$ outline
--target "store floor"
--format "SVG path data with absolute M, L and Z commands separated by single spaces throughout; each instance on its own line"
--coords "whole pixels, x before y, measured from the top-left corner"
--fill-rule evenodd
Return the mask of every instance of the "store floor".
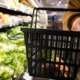
M 51 79 L 41 78 L 35 78 L 32 80 L 53 80 L 55 79 Z
M 54 79 L 53 79 L 41 78 L 30 76 L 28 72 L 28 68 L 24 74 L 23 78 L 26 80 L 56 80 Z

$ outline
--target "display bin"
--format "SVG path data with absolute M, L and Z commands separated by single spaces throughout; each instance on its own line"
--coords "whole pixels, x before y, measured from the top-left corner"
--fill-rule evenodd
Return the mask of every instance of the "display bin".
M 24 34 L 24 38 L 26 47 L 26 55 L 28 62 L 28 71 L 31 76 L 38 77 L 48 78 L 52 79 L 63 80 L 75 80 L 80 64 L 78 61 L 78 56 L 80 52 L 80 32 L 74 31 L 64 31 L 60 30 L 44 29 L 37 29 L 35 24 L 35 29 L 31 28 L 21 28 L 21 30 L 22 30 Z M 69 10 L 63 9 L 57 9 L 41 8 L 36 8 L 33 10 L 44 10 L 46 9 L 58 11 L 67 11 Z M 33 20 L 32 18 L 32 22 L 33 24 Z M 34 11 L 33 12 L 34 14 Z M 31 25 L 32 27 L 32 24 Z

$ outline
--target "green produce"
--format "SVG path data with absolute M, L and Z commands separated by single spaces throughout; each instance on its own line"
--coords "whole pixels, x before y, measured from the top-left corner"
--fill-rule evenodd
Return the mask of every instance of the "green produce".
M 24 43 L 24 38 L 23 34 L 20 30 L 21 27 L 19 26 L 17 27 L 15 27 L 11 29 L 6 31 L 7 32 L 0 32 L 0 80 L 12 80 L 12 78 L 15 78 L 22 73 L 24 73 L 24 71 L 27 67 L 26 53 L 25 49 L 26 51 Z
M 54 61 L 55 51 L 56 50 L 45 49 L 42 49 L 40 52 L 39 50 L 38 57 L 45 60 L 53 59 Z

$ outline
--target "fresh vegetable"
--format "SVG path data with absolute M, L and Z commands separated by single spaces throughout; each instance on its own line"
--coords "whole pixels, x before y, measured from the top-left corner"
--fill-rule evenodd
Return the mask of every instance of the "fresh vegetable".
M 12 80 L 12 78 L 15 78 L 22 73 L 24 73 L 25 68 L 26 70 L 27 65 L 26 54 L 26 50 L 25 52 L 26 48 L 25 50 L 24 39 L 23 34 L 20 30 L 21 27 L 19 26 L 17 27 L 15 27 L 11 29 L 6 31 L 7 32 L 0 32 L 0 80 Z M 16 34 L 18 34 L 19 32 L 19 35 L 16 36 Z M 12 36 L 15 35 L 14 37 Z

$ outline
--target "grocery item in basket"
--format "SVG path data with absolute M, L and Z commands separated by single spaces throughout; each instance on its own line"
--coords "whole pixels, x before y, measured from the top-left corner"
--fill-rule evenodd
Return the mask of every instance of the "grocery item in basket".
M 56 64 L 56 62 L 64 63 L 64 60 L 60 59 L 58 56 L 55 57 L 55 51 L 53 50 L 51 51 L 48 49 L 47 52 L 45 53 L 45 49 L 42 49 L 42 57 L 41 57 L 43 60 L 45 60 L 45 56 L 46 56 L 46 61 L 51 61 L 51 62 L 55 62 L 55 64 L 51 64 L 51 68 L 54 68 L 54 65 L 55 65 L 55 68 L 61 71 L 61 73 L 63 73 L 64 74 L 64 77 L 68 77 L 68 71 L 69 71 L 69 69 L 68 66 L 65 66 L 61 64 L 60 66 L 59 64 Z M 46 63 L 46 69 L 48 69 L 49 68 L 49 64 L 48 63 Z M 44 68 L 44 66 L 45 64 L 42 64 L 42 68 Z M 51 53 L 51 56 L 50 56 L 50 53 Z M 59 67 L 60 67 L 60 70 Z M 65 70 L 64 70 L 65 67 Z M 64 72 L 65 71 L 65 72 Z
M 65 66 L 65 68 L 64 77 L 68 77 L 68 74 L 67 73 L 69 69 L 68 66 Z M 64 66 L 64 65 L 60 65 L 60 70 L 63 74 Z M 58 57 L 56 57 L 56 62 L 59 62 L 60 60 L 60 58 Z M 64 62 L 61 58 L 61 63 L 65 63 Z M 56 67 L 57 69 L 59 65 L 56 65 Z

